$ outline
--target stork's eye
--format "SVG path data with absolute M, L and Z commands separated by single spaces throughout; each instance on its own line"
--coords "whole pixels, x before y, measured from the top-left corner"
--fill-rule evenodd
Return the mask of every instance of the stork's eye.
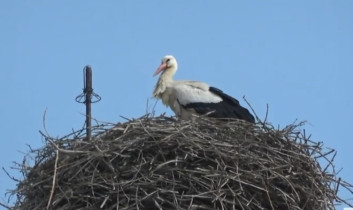
M 169 58 L 165 61 L 168 62 L 170 61 L 170 58 Z

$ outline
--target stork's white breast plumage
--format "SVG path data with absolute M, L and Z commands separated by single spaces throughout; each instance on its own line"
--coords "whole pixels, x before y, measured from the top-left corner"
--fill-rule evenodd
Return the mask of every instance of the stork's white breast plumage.
M 174 81 L 173 76 L 177 70 L 177 61 L 173 56 L 167 55 L 162 60 L 161 64 L 153 75 L 161 74 L 154 91 L 153 96 L 161 99 L 163 103 L 171 108 L 177 116 L 183 119 L 189 119 L 193 117 L 193 115 L 207 115 L 211 117 L 222 118 L 233 118 L 242 119 L 250 122 L 254 122 L 254 117 L 250 114 L 248 110 L 240 106 L 239 102 L 235 99 L 216 88 L 212 87 L 205 83 L 196 81 Z

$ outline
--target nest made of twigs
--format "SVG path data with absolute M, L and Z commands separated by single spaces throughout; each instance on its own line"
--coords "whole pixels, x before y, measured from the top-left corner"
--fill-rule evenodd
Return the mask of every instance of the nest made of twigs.
M 323 149 L 322 144 L 311 141 L 298 129 L 299 124 L 290 125 L 283 129 L 279 130 L 265 124 L 252 124 L 240 120 L 228 121 L 201 118 L 193 121 L 180 121 L 166 117 L 145 117 L 123 123 L 98 125 L 92 129 L 95 133 L 90 141 L 84 140 L 83 133 L 75 132 L 68 136 L 58 139 L 45 135 L 46 147 L 31 152 L 35 154 L 35 166 L 22 168 L 25 178 L 19 184 L 15 192 L 17 196 L 16 209 L 164 209 L 311 209 L 333 209 L 336 202 L 345 202 L 337 196 L 338 185 L 349 189 L 353 187 L 335 177 L 332 161 L 328 156 L 335 151 Z M 320 166 L 319 162 L 326 163 L 327 166 Z

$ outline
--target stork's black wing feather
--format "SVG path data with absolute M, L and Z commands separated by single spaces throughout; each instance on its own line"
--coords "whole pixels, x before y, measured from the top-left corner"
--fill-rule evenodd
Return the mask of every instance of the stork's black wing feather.
M 190 108 L 194 109 L 197 113 L 202 115 L 206 114 L 210 114 L 207 116 L 218 118 L 233 118 L 245 120 L 253 123 L 256 121 L 255 120 L 252 114 L 245 108 L 240 105 L 239 101 L 232 97 L 226 94 L 222 91 L 220 89 L 213 87 L 209 87 L 209 91 L 217 95 L 222 98 L 222 101 L 217 103 L 192 103 L 184 105 L 184 108 Z

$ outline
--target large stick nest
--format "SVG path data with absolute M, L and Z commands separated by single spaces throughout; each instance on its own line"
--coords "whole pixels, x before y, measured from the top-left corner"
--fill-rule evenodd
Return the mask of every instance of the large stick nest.
M 114 125 L 103 124 L 93 128 L 94 135 L 90 141 L 85 140 L 82 133 L 76 132 L 59 139 L 45 135 L 46 147 L 32 151 L 35 156 L 35 163 L 32 168 L 23 163 L 22 171 L 25 179 L 18 183 L 18 188 L 14 191 L 17 196 L 16 209 L 146 209 L 271 209 L 335 209 L 335 203 L 346 202 L 337 196 L 338 186 L 351 190 L 351 185 L 336 178 L 331 156 L 335 151 L 323 149 L 322 144 L 311 141 L 298 128 L 300 124 L 293 124 L 283 129 L 279 130 L 263 123 L 254 125 L 240 120 L 224 121 L 200 118 L 194 121 L 177 121 L 172 118 L 162 116 L 157 118 L 145 117 Z

